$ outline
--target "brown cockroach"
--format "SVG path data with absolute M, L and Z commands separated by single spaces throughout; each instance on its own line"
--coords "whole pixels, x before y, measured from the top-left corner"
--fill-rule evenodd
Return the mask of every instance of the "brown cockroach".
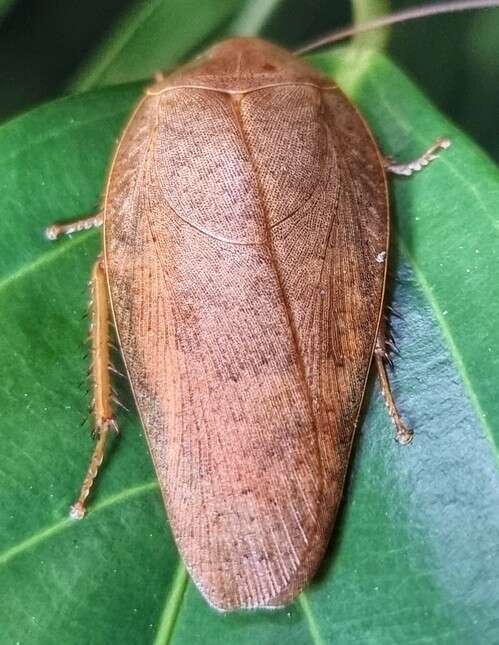
M 92 373 L 97 444 L 72 516 L 80 519 L 103 456 L 108 433 L 116 429 L 109 370 L 108 323 L 111 314 L 178 548 L 195 583 L 211 605 L 222 610 L 282 606 L 293 601 L 312 578 L 325 552 L 341 497 L 353 439 L 370 366 L 374 362 L 398 441 L 408 443 L 413 436 L 398 412 L 390 389 L 383 310 L 389 236 L 388 171 L 407 176 L 427 165 L 450 141 L 441 138 L 415 162 L 392 164 L 381 153 L 364 120 L 332 80 L 282 48 L 254 38 L 235 38 L 223 42 L 168 76 L 159 75 L 136 108 L 120 140 L 110 169 L 102 210 L 95 216 L 46 230 L 49 238 L 104 224 L 104 250 L 92 272 Z M 497 3 L 446 3 L 441 10 Z M 379 21 L 384 24 L 401 20 L 397 14 Z

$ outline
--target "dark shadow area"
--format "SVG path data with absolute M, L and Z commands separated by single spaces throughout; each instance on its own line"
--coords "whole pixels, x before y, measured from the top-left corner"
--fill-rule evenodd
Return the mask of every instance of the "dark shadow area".
M 5 119 L 36 104 L 61 94 L 73 73 L 104 38 L 122 14 L 133 4 L 133 0 L 88 0 L 81 2 L 74 0 L 19 0 L 0 24 L 0 120 Z

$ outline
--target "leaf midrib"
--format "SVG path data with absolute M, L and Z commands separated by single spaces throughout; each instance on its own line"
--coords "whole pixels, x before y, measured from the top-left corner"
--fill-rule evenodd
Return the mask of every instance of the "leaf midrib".
M 167 595 L 165 605 L 160 618 L 158 630 L 155 637 L 153 645 L 167 645 L 171 642 L 172 638 L 182 606 L 189 579 L 185 566 L 180 558 L 178 563 L 171 589 Z

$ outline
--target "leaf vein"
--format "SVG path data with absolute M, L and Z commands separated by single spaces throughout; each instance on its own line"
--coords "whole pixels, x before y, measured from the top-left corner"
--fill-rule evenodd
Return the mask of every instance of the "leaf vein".
M 75 526 L 75 521 L 68 517 L 40 530 L 21 542 L 9 548 L 0 554 L 0 565 L 6 564 L 11 560 L 57 534 L 68 528 Z M 129 488 L 109 497 L 89 510 L 87 518 L 92 516 L 113 505 L 158 488 L 158 482 L 155 480 Z
M 117 110 L 113 110 L 92 118 L 84 120 L 76 120 L 65 125 L 44 133 L 39 137 L 35 139 L 29 139 L 29 143 L 13 150 L 9 155 L 0 160 L 0 165 L 4 165 L 12 161 L 25 152 L 29 152 L 31 148 L 46 144 L 47 142 L 57 138 L 64 134 L 75 130 L 79 130 L 83 127 L 105 121 L 112 117 L 128 115 L 129 109 L 121 109 Z M 17 126 L 23 122 L 24 116 L 8 123 L 0 129 L 1 136 L 4 136 L 13 123 Z M 49 104 L 51 109 L 54 105 L 61 104 L 69 99 L 63 99 L 60 101 L 55 101 Z M 28 113 L 28 118 L 32 119 L 32 113 Z M 45 107 L 41 107 L 39 111 L 45 111 Z

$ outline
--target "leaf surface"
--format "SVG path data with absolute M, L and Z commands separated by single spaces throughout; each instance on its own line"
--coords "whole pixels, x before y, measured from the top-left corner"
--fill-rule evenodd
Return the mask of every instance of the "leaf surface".
M 13 5 L 15 0 L 0 0 L 0 23 Z
M 82 644 L 249 643 L 490 643 L 499 641 L 499 589 L 495 567 L 499 549 L 498 409 L 499 355 L 499 177 L 497 169 L 475 145 L 445 120 L 391 62 L 379 55 L 347 52 L 314 56 L 314 62 L 335 76 L 363 111 L 385 152 L 405 160 L 418 155 L 436 136 L 449 135 L 454 143 L 431 167 L 410 180 L 393 180 L 394 230 L 392 298 L 404 318 L 393 323 L 401 356 L 395 358 L 394 383 L 400 406 L 417 433 L 413 446 L 398 446 L 375 383 L 369 390 L 341 515 L 326 561 L 315 581 L 294 606 L 282 611 L 221 615 L 208 607 L 185 575 L 170 534 L 142 432 L 135 413 L 120 416 L 121 435 L 113 445 L 92 500 L 92 510 L 83 523 L 67 521 L 67 509 L 78 489 L 93 444 L 87 430 L 79 426 L 88 402 L 78 384 L 84 377 L 86 282 L 99 247 L 99 235 L 93 231 L 52 245 L 42 238 L 42 228 L 51 222 L 93 211 L 99 202 L 107 164 L 120 131 L 142 88 L 137 85 L 115 87 L 53 102 L 0 127 L 0 307 L 2 359 L 0 390 L 2 465 L 0 476 L 0 572 L 3 595 L 0 605 L 1 643 Z
M 114 29 L 103 45 L 86 63 L 73 82 L 73 88 L 81 91 L 93 87 L 144 79 L 153 76 L 157 71 L 170 69 L 211 34 L 228 23 L 245 3 L 241 0 L 211 0 L 207 2 L 196 2 L 192 0 L 150 0 L 146 2 L 137 2 L 134 8 Z

